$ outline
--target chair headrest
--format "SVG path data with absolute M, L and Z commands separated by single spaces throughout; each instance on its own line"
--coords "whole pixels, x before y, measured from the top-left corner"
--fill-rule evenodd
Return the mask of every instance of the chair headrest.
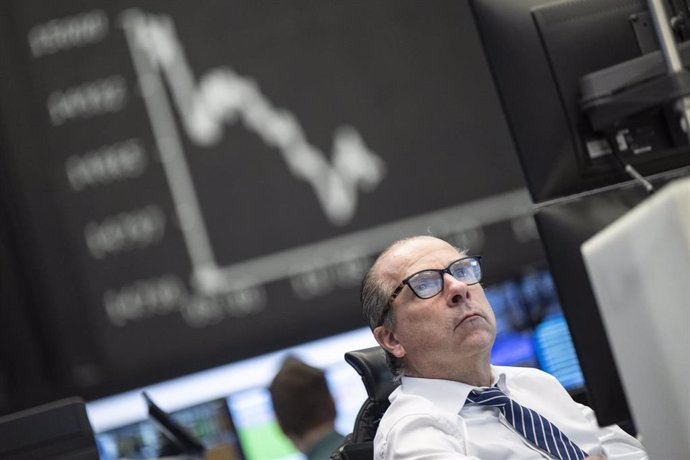
M 393 380 L 393 376 L 387 365 L 385 351 L 379 346 L 353 351 L 345 353 L 345 360 L 349 364 L 358 372 L 362 379 L 370 400 L 376 402 L 387 401 L 389 394 L 399 385 Z

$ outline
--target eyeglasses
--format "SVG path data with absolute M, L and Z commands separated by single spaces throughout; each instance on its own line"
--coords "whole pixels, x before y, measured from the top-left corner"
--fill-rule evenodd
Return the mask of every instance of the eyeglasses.
M 481 256 L 467 256 L 452 262 L 446 269 L 428 269 L 417 272 L 404 279 L 392 294 L 389 301 L 389 305 L 399 294 L 406 285 L 409 286 L 413 293 L 418 297 L 422 299 L 427 299 L 438 295 L 444 288 L 444 274 L 448 273 L 456 279 L 468 285 L 479 284 L 482 275 L 480 262 Z

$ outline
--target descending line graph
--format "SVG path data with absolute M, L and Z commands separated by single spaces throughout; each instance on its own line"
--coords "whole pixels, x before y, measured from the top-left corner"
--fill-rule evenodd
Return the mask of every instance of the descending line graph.
M 3 84 L 3 118 L 8 121 L 3 157 L 12 167 L 8 195 L 25 205 L 16 225 L 32 243 L 30 254 L 19 255 L 36 276 L 36 295 L 47 300 L 39 311 L 61 319 L 53 341 L 65 372 L 65 383 L 89 391 L 112 391 L 111 380 L 122 386 L 192 372 L 362 325 L 357 296 L 361 281 L 379 253 L 393 241 L 419 234 L 435 235 L 485 257 L 488 283 L 541 268 L 544 263 L 529 197 L 475 28 L 457 26 L 471 23 L 471 11 L 462 3 L 440 4 L 431 22 L 424 6 L 391 19 L 389 6 L 374 2 L 308 3 L 298 8 L 278 2 L 207 2 L 202 15 L 185 0 L 156 0 L 149 2 L 58 2 L 49 6 L 30 0 L 26 6 L 9 9 L 12 25 L 7 64 L 17 69 Z M 91 334 L 73 334 L 74 323 Z
M 187 58 L 182 35 L 178 36 L 172 15 L 133 9 L 117 12 L 128 62 L 134 73 L 133 85 L 125 75 L 117 74 L 95 80 L 50 89 L 46 106 L 56 129 L 118 113 L 136 100 L 144 106 L 131 108 L 145 116 L 144 129 L 153 138 L 164 180 L 164 194 L 172 198 L 173 216 L 167 216 L 164 206 L 144 194 L 138 208 L 103 212 L 104 218 L 89 218 L 83 229 L 90 258 L 107 263 L 113 257 L 123 258 L 162 242 L 171 223 L 179 223 L 182 241 L 174 241 L 188 259 L 180 269 L 157 264 L 163 261 L 152 257 L 143 274 L 128 274 L 104 288 L 101 299 L 110 323 L 119 328 L 149 318 L 177 313 L 188 327 L 201 328 L 235 318 L 261 315 L 269 305 L 269 283 L 284 282 L 274 290 L 290 289 L 292 302 L 315 301 L 343 289 L 355 289 L 375 255 L 392 240 L 426 232 L 447 237 L 461 246 L 482 249 L 485 228 L 530 215 L 532 203 L 523 187 L 459 202 L 449 201 L 442 181 L 425 191 L 429 196 L 427 212 L 400 215 L 394 220 L 377 220 L 345 234 L 341 229 L 355 217 L 363 194 L 376 189 L 387 179 L 387 194 L 394 185 L 393 173 L 386 177 L 388 165 L 366 145 L 362 135 L 352 125 L 335 126 L 330 151 L 323 151 L 310 142 L 297 115 L 273 102 L 253 79 L 226 65 L 214 66 L 196 75 Z M 213 221 L 218 204 L 201 201 L 196 185 L 212 187 L 192 172 L 204 150 L 213 151 L 212 165 L 221 163 L 230 168 L 262 159 L 247 158 L 246 152 L 228 147 L 236 134 L 253 137 L 266 147 L 252 151 L 252 155 L 273 155 L 279 167 L 270 173 L 282 184 L 292 179 L 313 195 L 313 206 L 333 228 L 333 234 L 245 258 L 218 260 L 223 241 L 212 241 L 210 235 L 219 233 L 216 225 L 253 225 L 236 220 Z M 90 190 L 127 180 L 138 180 L 147 167 L 148 140 L 128 132 L 126 138 L 81 151 L 71 146 L 65 169 L 72 194 L 88 194 Z M 458 192 L 457 173 L 446 178 Z M 455 164 L 455 158 L 440 158 L 443 165 Z M 224 200 L 223 205 L 247 198 L 239 196 Z M 430 117 L 428 124 L 448 122 Z M 427 137 L 428 127 L 421 127 L 420 134 Z M 142 120 L 131 117 L 139 130 Z M 388 149 L 397 143 L 388 138 Z M 139 94 L 128 89 L 139 86 Z M 373 218 L 362 213 L 362 221 Z M 527 242 L 531 234 L 524 226 Z M 307 210 L 296 209 L 297 217 Z
M 368 149 L 359 133 L 351 126 L 341 126 L 335 132 L 330 162 L 325 153 L 309 142 L 296 116 L 287 110 L 274 107 L 252 79 L 241 76 L 229 67 L 215 68 L 196 80 L 184 54 L 184 49 L 177 36 L 172 19 L 168 16 L 132 9 L 123 12 L 120 18 L 167 179 L 193 268 L 193 278 L 198 289 L 207 294 L 227 291 L 253 284 L 251 280 L 239 280 L 217 263 L 201 209 L 173 109 L 177 108 L 186 136 L 198 146 L 208 147 L 221 142 L 227 127 L 239 123 L 255 134 L 268 146 L 277 149 L 294 178 L 307 182 L 312 188 L 325 215 L 334 226 L 346 225 L 354 216 L 360 191 L 371 191 L 384 179 L 386 165 L 375 153 Z M 167 83 L 171 97 L 166 91 Z

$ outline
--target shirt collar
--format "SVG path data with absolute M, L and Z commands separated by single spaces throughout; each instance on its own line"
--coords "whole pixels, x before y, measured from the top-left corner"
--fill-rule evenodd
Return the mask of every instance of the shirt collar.
M 438 407 L 445 408 L 459 408 L 455 412 L 463 408 L 469 394 L 473 390 L 482 388 L 455 381 L 439 379 L 432 379 L 404 376 L 401 377 L 401 389 L 404 393 L 421 396 L 429 400 Z M 491 367 L 491 382 L 492 386 L 497 385 L 507 396 L 509 393 L 506 382 L 506 373 L 499 371 L 493 364 Z
M 312 447 L 305 454 L 307 458 L 316 458 L 320 457 L 317 454 L 326 449 L 330 449 L 330 446 L 335 446 L 343 438 L 340 434 L 333 430 L 324 435 L 312 445 Z

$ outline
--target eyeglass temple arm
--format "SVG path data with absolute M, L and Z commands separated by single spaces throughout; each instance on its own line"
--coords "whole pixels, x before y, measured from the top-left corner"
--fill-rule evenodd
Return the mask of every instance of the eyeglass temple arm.
M 389 304 L 397 297 L 404 287 L 406 283 L 403 281 L 394 291 L 391 295 L 389 302 Z

